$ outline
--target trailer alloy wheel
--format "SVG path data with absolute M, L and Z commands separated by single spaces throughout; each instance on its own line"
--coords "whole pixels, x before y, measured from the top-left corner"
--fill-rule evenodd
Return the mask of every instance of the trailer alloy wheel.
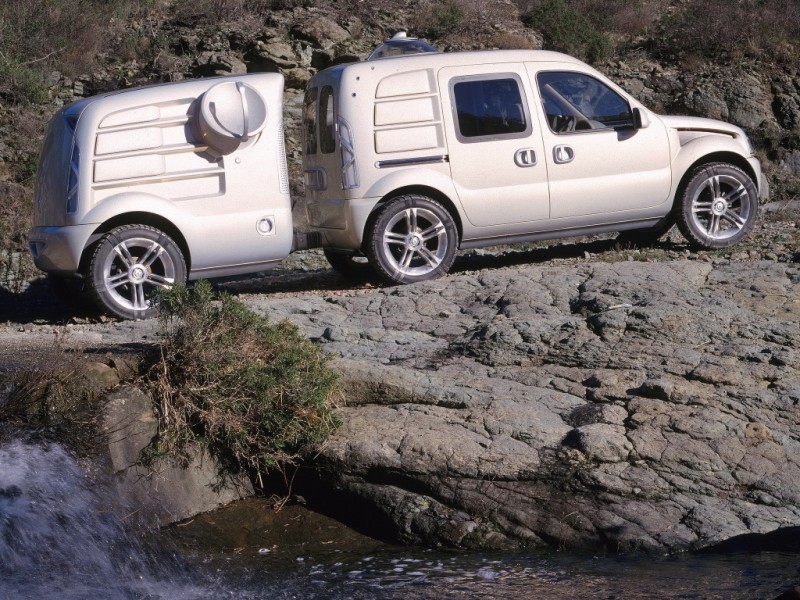
M 101 309 L 115 316 L 128 319 L 144 319 L 154 316 L 157 311 L 157 293 L 176 284 L 184 284 L 188 275 L 182 252 L 174 241 L 162 231 L 145 225 L 127 225 L 115 229 L 103 237 L 97 245 L 91 258 L 86 275 L 87 283 L 92 296 Z
M 449 212 L 438 202 L 422 195 L 403 195 L 390 200 L 379 209 L 368 237 L 367 254 L 373 267 L 383 279 L 395 283 L 408 283 L 437 278 L 447 273 L 455 258 L 458 241 L 457 229 Z

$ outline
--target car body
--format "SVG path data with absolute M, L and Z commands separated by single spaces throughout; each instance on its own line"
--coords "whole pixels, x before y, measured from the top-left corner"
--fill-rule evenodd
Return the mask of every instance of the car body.
M 140 319 L 155 314 L 154 295 L 161 288 L 191 279 L 261 271 L 280 262 L 295 247 L 283 133 L 283 76 L 273 73 L 187 81 L 119 91 L 79 101 L 60 110 L 51 120 L 41 156 L 36 189 L 35 224 L 29 235 L 29 245 L 37 267 L 57 277 L 81 276 L 100 307 L 117 316 Z
M 458 249 L 615 231 L 645 232 L 656 237 L 676 221 L 693 246 L 714 248 L 733 244 L 749 232 L 756 218 L 761 167 L 744 132 L 734 125 L 708 119 L 656 115 L 596 70 L 573 57 L 549 51 L 499 50 L 399 55 L 332 67 L 312 77 L 306 95 L 303 157 L 306 187 L 306 210 L 310 226 L 320 233 L 331 264 L 343 272 L 355 271 L 357 256 L 366 256 L 379 275 L 391 282 L 411 282 L 439 276 L 448 270 Z

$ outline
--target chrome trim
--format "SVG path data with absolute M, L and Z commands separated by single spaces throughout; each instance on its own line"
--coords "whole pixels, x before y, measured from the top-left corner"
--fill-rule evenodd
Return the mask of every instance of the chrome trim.
M 402 166 L 408 166 L 426 164 L 442 163 L 449 162 L 449 158 L 448 155 L 441 155 L 437 156 L 432 156 L 415 158 L 399 159 L 395 159 L 375 162 L 376 169 L 386 168 Z

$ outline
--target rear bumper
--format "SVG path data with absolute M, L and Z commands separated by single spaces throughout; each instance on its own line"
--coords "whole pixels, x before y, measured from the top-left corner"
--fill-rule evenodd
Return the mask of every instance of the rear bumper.
M 78 272 L 83 251 L 86 247 L 93 232 L 95 224 L 85 225 L 53 227 L 33 227 L 29 233 L 29 249 L 33 257 L 35 265 L 43 271 L 58 275 L 70 275 Z

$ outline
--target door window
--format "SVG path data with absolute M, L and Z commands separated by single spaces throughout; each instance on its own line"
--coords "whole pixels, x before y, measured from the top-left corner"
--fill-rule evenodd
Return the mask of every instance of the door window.
M 555 133 L 559 134 L 612 128 L 633 127 L 633 117 L 628 101 L 604 83 L 586 74 L 571 72 L 540 72 L 537 76 L 538 85 L 549 128 Z
M 458 139 L 463 142 L 482 141 L 489 139 L 504 138 L 525 137 L 530 134 L 530 121 L 520 82 L 514 74 L 498 76 L 459 77 L 453 80 L 451 87 L 452 98 L 456 113 Z

